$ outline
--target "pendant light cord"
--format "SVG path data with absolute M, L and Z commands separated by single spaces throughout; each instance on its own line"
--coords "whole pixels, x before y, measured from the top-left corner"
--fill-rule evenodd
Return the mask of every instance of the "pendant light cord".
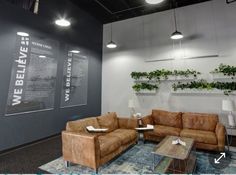
M 177 32 L 177 26 L 176 13 L 176 2 L 177 1 L 173 0 L 174 8 L 173 10 L 174 16 L 175 28 Z
M 177 30 L 177 24 L 176 15 L 176 11 L 174 7 L 174 16 L 175 28 L 176 32 Z
M 112 29 L 112 22 L 111 24 L 111 34 L 110 32 L 111 36 L 111 42 L 112 40 L 112 34 L 113 36 Z

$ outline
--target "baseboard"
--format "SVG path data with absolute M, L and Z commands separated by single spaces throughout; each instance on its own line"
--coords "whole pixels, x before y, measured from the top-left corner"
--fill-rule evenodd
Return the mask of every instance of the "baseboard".
M 21 145 L 8 149 L 1 151 L 0 152 L 0 156 L 7 154 L 11 152 L 13 152 L 17 150 L 21 149 L 37 144 L 41 143 L 48 140 L 52 139 L 61 135 L 61 133 L 59 133 L 52 135 L 35 141 L 34 141 Z

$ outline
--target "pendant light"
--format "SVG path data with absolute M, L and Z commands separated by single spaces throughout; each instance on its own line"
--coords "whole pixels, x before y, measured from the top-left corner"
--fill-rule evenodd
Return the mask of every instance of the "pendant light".
M 171 34 L 171 39 L 176 40 L 182 39 L 184 37 L 182 33 L 177 30 L 177 25 L 176 14 L 176 10 L 174 7 L 173 13 L 174 11 L 173 15 L 174 14 L 175 30 L 175 32 Z
M 158 4 L 164 1 L 165 0 L 144 0 L 147 2 L 145 3 L 152 4 Z
M 106 46 L 107 48 L 112 49 L 116 48 L 117 46 L 117 45 L 112 39 L 112 34 L 113 36 L 112 29 L 112 24 L 111 22 L 111 26 L 110 33 L 111 31 L 110 35 L 111 34 L 110 38 L 111 36 L 111 40 Z

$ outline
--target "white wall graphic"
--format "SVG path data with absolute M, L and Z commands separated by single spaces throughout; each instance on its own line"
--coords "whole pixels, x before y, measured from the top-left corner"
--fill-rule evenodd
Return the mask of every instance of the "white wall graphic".
M 19 113 L 36 111 L 43 110 L 54 109 L 54 99 L 56 83 L 57 65 L 58 44 L 56 41 L 48 39 L 40 39 L 37 37 L 29 35 L 30 36 L 24 36 L 16 35 L 16 47 L 14 53 L 14 57 L 15 59 L 13 64 L 7 104 L 6 111 L 6 115 L 10 115 Z
M 87 100 L 88 80 L 88 58 L 85 53 L 82 52 L 78 53 L 73 53 L 73 51 L 74 47 L 68 46 L 67 47 L 67 57 L 65 60 L 64 64 L 63 81 L 62 87 L 61 102 L 61 107 L 67 107 L 85 105 L 87 104 Z

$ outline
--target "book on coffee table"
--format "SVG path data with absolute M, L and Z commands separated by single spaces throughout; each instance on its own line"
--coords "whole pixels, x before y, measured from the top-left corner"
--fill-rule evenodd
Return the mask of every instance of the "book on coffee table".
M 173 146 L 174 145 L 179 145 L 179 144 L 183 146 L 186 146 L 186 143 L 179 138 L 172 141 Z
M 91 132 L 104 132 L 108 130 L 107 128 L 95 128 L 92 126 L 87 126 L 86 129 Z

